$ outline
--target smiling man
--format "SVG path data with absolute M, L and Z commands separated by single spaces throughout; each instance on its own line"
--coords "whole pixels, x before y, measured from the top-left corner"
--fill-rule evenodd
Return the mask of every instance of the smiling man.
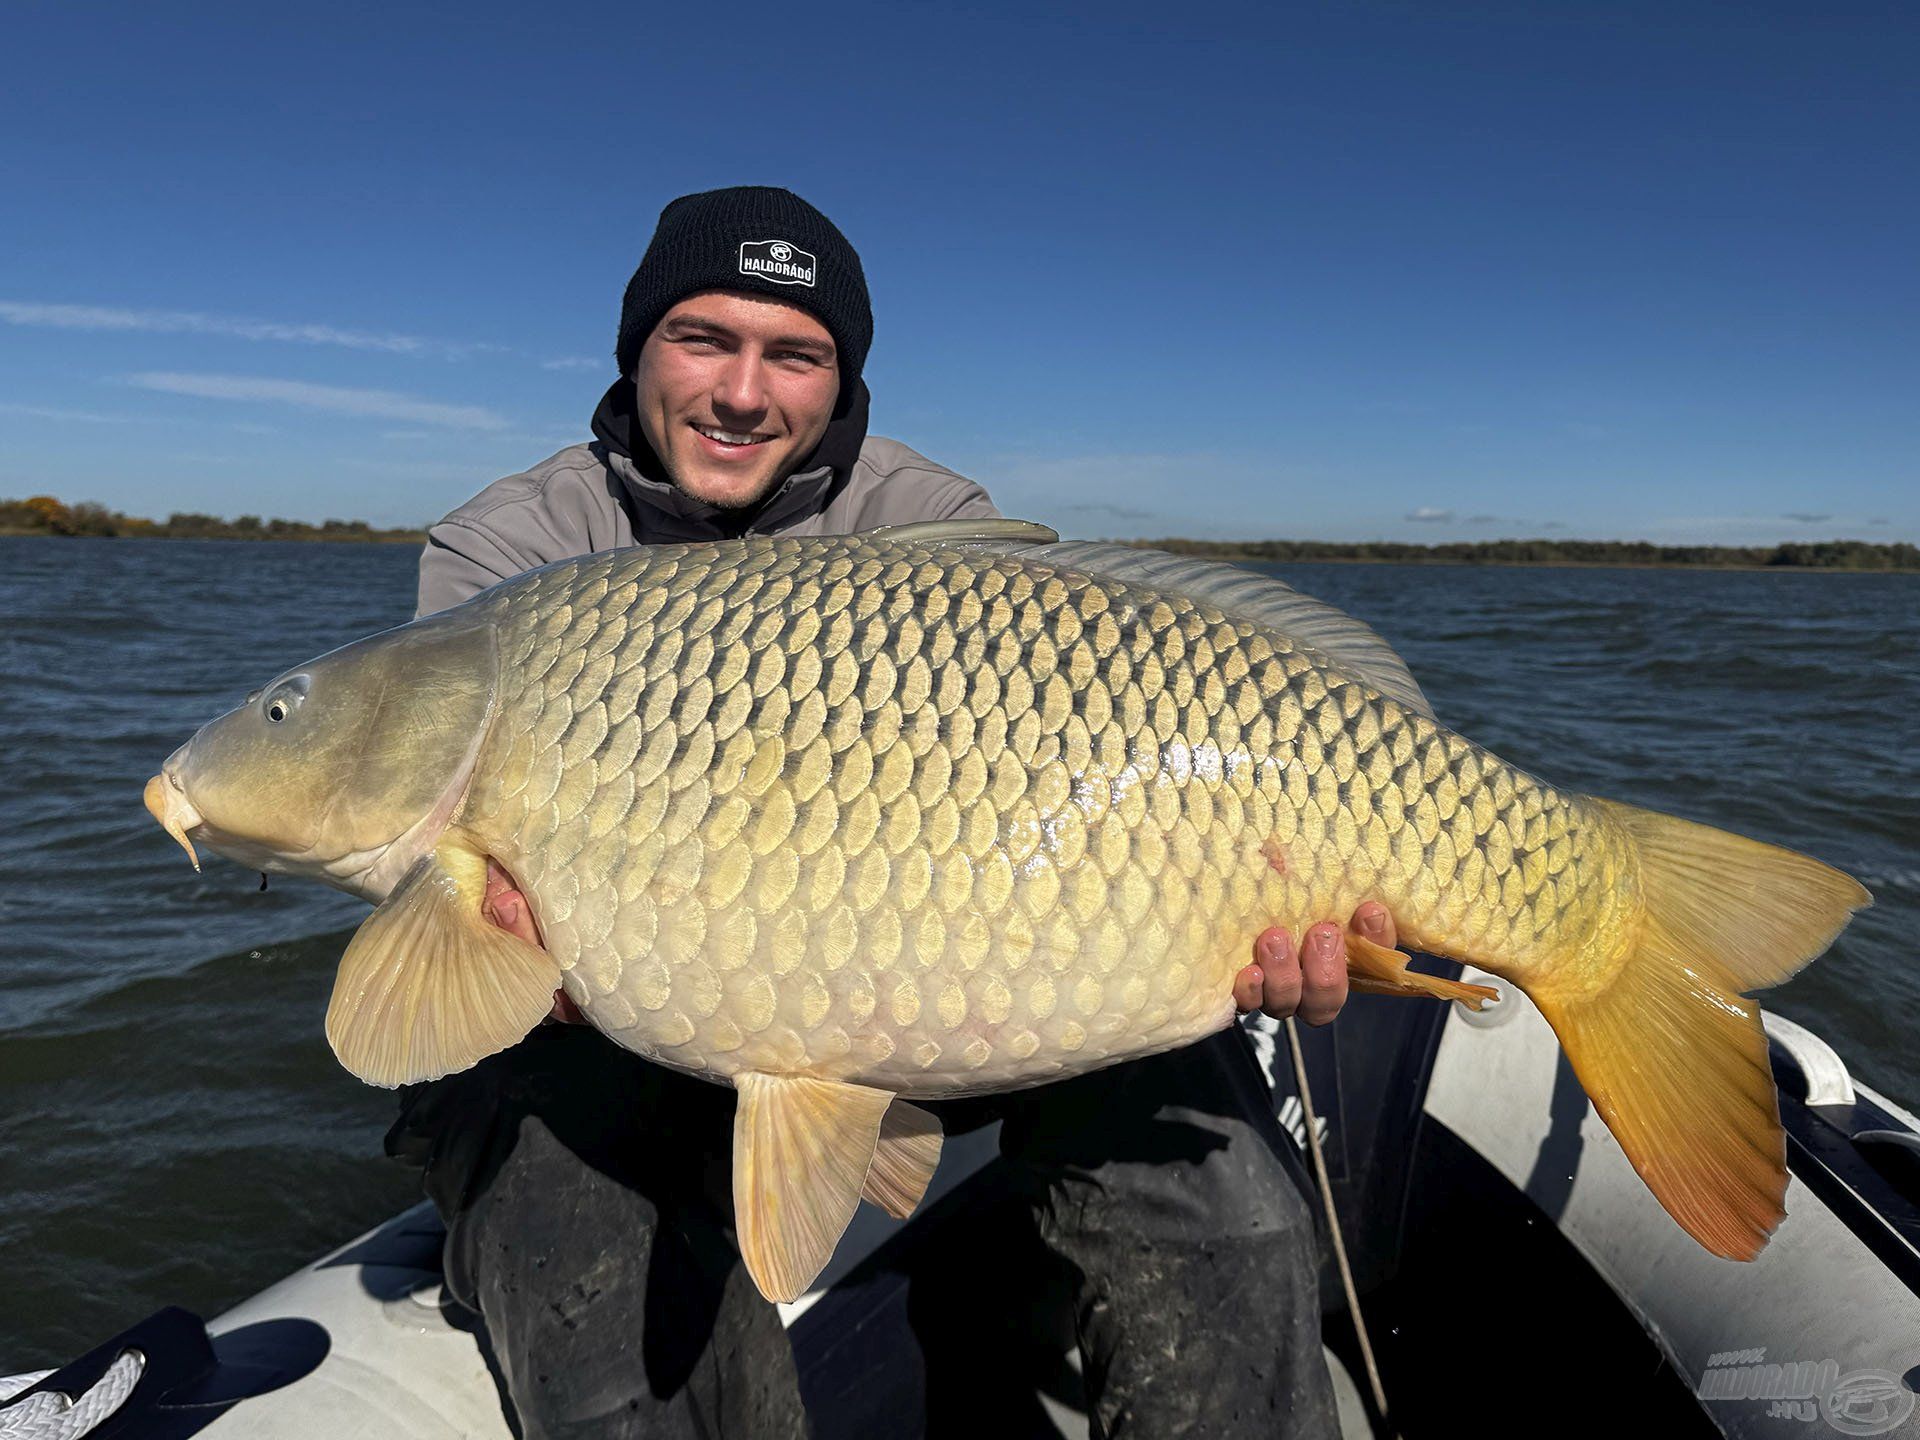
M 448 1289 L 483 1316 L 524 1436 L 798 1436 L 806 1431 L 793 1360 L 775 1311 L 755 1293 L 729 1237 L 731 1092 L 643 1061 L 583 1026 L 551 1025 L 467 1072 L 410 1091 L 388 1148 L 425 1166 L 427 1188 L 447 1222 Z M 1237 1027 L 1198 1045 L 1029 1093 L 936 1108 L 951 1131 L 999 1119 L 1002 1156 L 973 1234 L 953 1235 L 915 1285 L 915 1306 L 944 1288 L 1023 1317 L 1049 1289 L 1079 1341 L 1094 1434 L 1332 1433 L 1330 1390 L 1319 1344 L 1313 1234 L 1265 1088 Z M 845 534 L 894 523 L 996 515 L 985 490 L 896 442 L 866 434 L 871 313 L 858 255 L 825 216 L 785 190 L 738 187 L 670 203 L 625 296 L 616 354 L 621 373 L 593 415 L 594 439 L 491 486 L 433 528 L 420 567 L 419 612 L 439 611 L 534 566 L 623 545 L 717 540 L 747 534 Z M 1240 1006 L 1325 1024 L 1347 996 L 1342 928 L 1326 921 L 1300 938 L 1266 931 L 1235 985 Z M 924 1345 L 931 1434 L 978 1434 L 1016 1381 L 1010 1365 L 980 1367 L 980 1334 L 944 1339 L 916 1321 Z M 507 875 L 489 878 L 488 918 L 537 945 L 538 913 Z M 1373 940 L 1393 944 L 1392 920 L 1372 903 L 1352 918 Z M 577 1018 L 557 995 L 555 1019 Z
M 892 440 L 867 435 L 869 393 L 861 375 L 873 333 L 867 289 L 857 253 L 824 215 L 785 190 L 744 187 L 683 197 L 664 209 L 654 239 L 626 291 L 616 353 L 621 372 L 592 417 L 595 443 L 570 447 L 530 470 L 495 483 L 432 528 L 421 568 L 420 613 L 448 608 L 496 582 L 557 559 L 626 545 L 723 539 L 745 534 L 843 534 L 918 520 L 995 516 L 997 512 L 981 487 Z
M 684 494 L 727 511 L 749 510 L 815 451 L 826 430 L 839 389 L 838 352 L 831 335 L 820 322 L 789 304 L 728 292 L 707 292 L 678 303 L 663 318 L 642 349 L 636 386 L 640 422 L 663 466 Z

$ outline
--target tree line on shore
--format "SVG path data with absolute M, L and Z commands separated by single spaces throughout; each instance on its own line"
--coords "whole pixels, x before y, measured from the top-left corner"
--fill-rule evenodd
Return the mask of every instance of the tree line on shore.
M 0 499 L 0 534 L 189 539 L 396 542 L 424 543 L 423 528 L 378 529 L 364 521 L 329 519 L 319 523 L 244 515 L 230 519 L 193 512 L 174 512 L 162 521 L 128 515 L 92 502 L 69 504 L 45 495 L 20 500 Z
M 1337 562 L 1789 568 L 1864 571 L 1920 571 L 1920 548 L 1908 542 L 1878 543 L 1844 539 L 1759 546 L 1662 546 L 1643 541 L 1595 541 L 1564 539 L 1520 539 L 1424 544 L 1385 541 L 1337 542 L 1299 540 L 1213 541 L 1172 538 L 1128 543 L 1206 558 L 1276 563 Z M 88 501 L 70 505 L 44 494 L 23 500 L 0 499 L 0 534 L 194 539 L 424 542 L 424 529 L 377 529 L 363 521 L 327 520 L 319 524 L 246 515 L 232 519 L 177 511 L 161 521 L 131 516 Z
M 1129 543 L 1202 558 L 1280 563 L 1328 561 L 1518 565 L 1664 566 L 1738 568 L 1805 568 L 1873 571 L 1920 571 L 1920 548 L 1908 542 L 1880 543 L 1843 539 L 1758 546 L 1657 545 L 1644 541 L 1595 541 L 1564 539 L 1514 539 L 1426 544 L 1379 541 L 1357 543 L 1283 540 L 1218 542 L 1172 538 Z

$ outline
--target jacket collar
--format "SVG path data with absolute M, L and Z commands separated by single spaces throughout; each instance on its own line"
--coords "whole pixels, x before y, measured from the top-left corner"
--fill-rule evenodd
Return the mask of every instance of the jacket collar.
M 815 449 L 777 489 L 752 510 L 731 512 L 690 497 L 673 484 L 647 439 L 636 414 L 633 381 L 622 378 L 609 388 L 593 414 L 592 429 L 611 471 L 619 478 L 632 506 L 636 538 L 668 542 L 709 540 L 774 531 L 803 515 L 820 513 L 846 483 L 866 437 L 870 395 L 864 381 L 857 382 L 856 392 L 829 423 L 826 432 Z

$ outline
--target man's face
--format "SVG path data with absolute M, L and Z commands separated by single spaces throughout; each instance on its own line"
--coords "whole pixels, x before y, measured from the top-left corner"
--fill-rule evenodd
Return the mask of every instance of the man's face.
M 729 510 L 750 507 L 769 495 L 817 445 L 828 426 L 839 392 L 839 374 L 833 338 L 819 320 L 806 311 L 778 301 L 726 291 L 706 291 L 686 298 L 669 310 L 645 340 L 635 372 L 637 410 L 644 432 L 676 486 L 694 498 Z

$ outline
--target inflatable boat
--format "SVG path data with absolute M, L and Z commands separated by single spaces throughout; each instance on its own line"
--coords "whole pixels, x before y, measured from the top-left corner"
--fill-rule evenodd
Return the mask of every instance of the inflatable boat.
M 1282 1127 L 1306 1150 L 1312 1126 L 1331 1206 L 1321 1209 L 1324 1334 L 1345 1436 L 1639 1434 L 1663 1436 L 1920 1435 L 1920 1120 L 1857 1081 L 1819 1036 L 1774 1014 L 1766 1017 L 1792 1174 L 1785 1221 L 1757 1262 L 1739 1265 L 1707 1254 L 1663 1213 L 1598 1120 L 1540 1014 L 1513 987 L 1469 969 L 1463 978 L 1502 989 L 1484 1012 L 1356 996 L 1333 1027 L 1299 1033 L 1304 1105 L 1287 1036 L 1268 1021 L 1250 1022 Z M 496 1372 L 479 1322 L 441 1293 L 439 1221 L 420 1205 L 209 1321 L 175 1309 L 153 1315 L 59 1371 L 1 1382 L 0 1440 L 23 1435 L 513 1440 Z M 918 1251 L 963 1226 L 991 1188 L 992 1134 L 954 1140 L 920 1214 L 900 1225 L 865 1207 L 818 1286 L 783 1311 L 819 1440 L 927 1434 L 926 1373 L 906 1307 Z M 985 1314 L 955 1325 L 1021 1398 L 997 1424 L 997 1440 L 1086 1435 L 1076 1360 L 1062 1330 Z M 1357 1326 L 1333 1257 L 1337 1228 L 1360 1303 Z M 1361 1335 L 1367 1335 L 1386 1410 L 1375 1401 Z

